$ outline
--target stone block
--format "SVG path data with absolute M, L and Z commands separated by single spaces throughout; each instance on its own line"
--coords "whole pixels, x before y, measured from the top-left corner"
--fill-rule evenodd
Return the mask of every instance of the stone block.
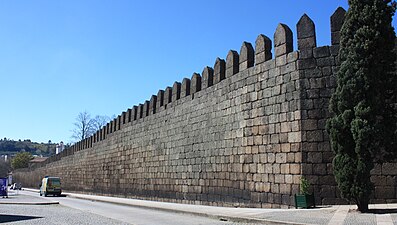
M 274 35 L 275 57 L 276 56 L 277 57 L 286 54 L 293 51 L 293 37 L 291 29 L 286 25 L 284 24 L 279 24 Z
M 116 127 L 117 125 L 116 130 L 120 130 L 121 128 L 122 119 L 121 115 L 119 115 L 117 116 Z
M 172 101 L 172 88 L 170 87 L 166 87 L 165 91 L 164 92 L 164 105 L 170 104 Z
M 298 49 L 311 49 L 316 45 L 316 41 L 315 37 L 310 37 L 306 38 L 298 39 Z
M 336 65 L 336 63 L 333 57 L 329 57 L 327 58 L 320 58 L 316 59 L 317 66 L 321 67 L 334 66 Z
M 306 153 L 307 159 L 306 157 L 306 162 L 311 163 L 322 163 L 322 153 L 320 152 L 308 152 Z M 325 170 L 325 167 L 324 168 Z
M 286 183 L 285 182 L 285 175 L 281 174 L 277 174 L 273 177 L 275 177 L 275 183 L 280 184 Z M 280 189 L 280 186 L 279 187 Z
M 243 43 L 240 50 L 239 65 L 239 71 L 242 71 L 253 66 L 254 66 L 254 50 L 251 44 L 252 43 L 244 42 Z
M 339 49 L 340 49 L 339 45 L 333 45 L 329 47 L 330 51 L 330 54 L 333 56 L 338 56 L 339 54 Z
M 278 67 L 285 66 L 287 62 L 287 55 L 283 55 L 276 58 L 276 67 Z
M 288 142 L 292 143 L 297 142 L 301 142 L 302 138 L 301 140 L 301 133 L 299 132 L 292 132 L 288 133 Z
M 397 163 L 383 163 L 382 166 L 382 174 L 385 175 L 396 175 L 397 173 Z
M 205 67 L 203 70 L 202 75 L 202 89 L 204 89 L 213 85 L 214 79 L 214 72 L 213 68 L 209 67 Z
M 391 199 L 396 198 L 396 191 L 395 187 L 394 187 L 379 186 L 375 187 L 375 198 L 380 199 Z
M 339 43 L 339 33 L 342 27 L 345 17 L 346 12 L 342 7 L 338 7 L 337 9 L 331 17 L 331 44 L 334 45 L 338 45 Z
M 323 135 L 323 131 L 321 130 L 317 130 L 313 131 L 307 131 L 306 134 L 307 141 L 312 142 L 322 142 L 324 140 Z
M 255 44 L 255 64 L 257 65 L 269 60 L 272 58 L 271 47 L 272 49 L 272 43 L 270 39 L 266 36 L 261 34 L 257 37 Z
M 122 124 L 126 124 L 128 122 L 127 119 L 127 112 L 122 112 L 122 116 L 121 114 L 122 120 Z
M 149 111 L 150 102 L 146 100 L 144 103 L 143 107 L 143 111 L 142 113 L 143 117 L 145 117 L 149 116 L 149 113 L 150 109 Z
M 239 72 L 239 55 L 236 51 L 232 50 L 231 49 L 228 53 L 226 60 L 226 78 L 230 77 L 235 74 Z
M 296 175 L 301 174 L 301 168 L 300 164 L 290 164 L 290 172 L 291 174 L 295 174 Z
M 155 114 L 156 113 L 157 103 L 157 96 L 153 95 L 152 96 L 150 100 L 149 109 L 149 115 Z
M 312 58 L 309 58 L 305 59 L 301 59 L 297 61 L 297 66 L 298 70 L 303 70 L 307 69 L 316 68 L 316 60 Z M 320 71 L 321 73 L 321 70 Z
M 131 119 L 135 121 L 136 120 L 140 118 L 139 114 L 140 116 L 139 106 L 133 106 L 132 111 Z
M 313 54 L 315 58 L 322 58 L 330 56 L 330 50 L 328 46 L 321 46 L 323 47 L 318 47 L 313 49 Z
M 303 48 L 305 49 L 301 49 L 299 52 L 299 59 L 305 59 L 312 58 L 313 56 L 313 49 L 311 48 Z
M 218 58 L 217 57 L 214 67 L 214 84 L 218 83 L 223 80 L 225 79 L 225 60 Z
M 143 113 L 144 109 L 144 105 L 143 104 L 139 104 L 138 107 L 137 112 L 138 110 L 137 115 L 137 119 L 143 118 L 144 116 L 144 111 Z
M 277 153 L 276 156 L 276 163 L 286 163 L 287 159 L 286 153 Z
M 382 173 L 382 165 L 377 163 L 373 166 L 375 167 L 371 170 L 371 175 L 381 175 Z
M 293 51 L 295 52 L 291 52 L 287 54 L 287 63 L 289 64 L 293 63 L 295 66 L 295 60 L 296 62 L 299 58 L 299 52 L 297 51 Z M 287 71 L 290 72 L 294 72 L 292 71 Z
M 322 164 L 314 164 L 313 167 L 313 171 L 315 175 L 326 175 L 327 173 L 327 169 L 326 164 L 320 163 Z
M 190 94 L 191 87 L 189 86 L 191 86 L 191 82 L 190 79 L 186 78 L 184 78 L 182 82 L 181 89 L 181 97 L 189 96 Z
M 159 90 L 157 94 L 156 109 L 157 112 L 160 108 L 160 107 L 164 106 L 164 90 Z
M 174 102 L 179 99 L 180 99 L 181 93 L 181 83 L 177 82 L 174 82 L 174 84 L 172 88 L 172 102 Z
M 201 77 L 198 73 L 194 73 L 191 78 L 191 86 L 190 93 L 193 94 L 201 90 Z
M 299 49 L 313 48 L 316 47 L 316 40 L 315 25 L 313 21 L 312 21 L 305 13 L 300 19 L 297 25 L 298 48 Z

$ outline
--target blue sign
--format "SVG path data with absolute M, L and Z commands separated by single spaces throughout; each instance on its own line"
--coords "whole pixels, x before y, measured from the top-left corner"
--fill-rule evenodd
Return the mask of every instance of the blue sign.
M 0 196 L 8 196 L 7 193 L 7 178 L 0 178 Z

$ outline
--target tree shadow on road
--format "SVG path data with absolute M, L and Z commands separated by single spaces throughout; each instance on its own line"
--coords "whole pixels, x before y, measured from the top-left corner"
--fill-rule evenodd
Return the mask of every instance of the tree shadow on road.
M 18 215 L 14 215 L 0 214 L 0 223 L 16 222 L 17 221 L 29 220 L 42 218 L 44 217 L 27 216 Z
M 379 214 L 396 214 L 397 212 L 397 208 L 392 208 L 394 209 L 368 209 L 370 210 L 366 213 Z

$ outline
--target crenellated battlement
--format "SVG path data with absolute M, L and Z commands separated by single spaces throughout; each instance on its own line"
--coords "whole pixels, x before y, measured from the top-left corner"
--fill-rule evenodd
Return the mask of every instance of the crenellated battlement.
M 230 50 L 227 55 L 226 61 L 217 57 L 213 68 L 207 66 L 203 69 L 202 74 L 194 73 L 191 78 L 184 78 L 182 82 L 175 82 L 172 87 L 166 87 L 165 90 L 159 90 L 157 95 L 152 95 L 151 99 L 129 109 L 110 122 L 103 128 L 94 134 L 93 141 L 85 140 L 83 145 L 77 144 L 72 147 L 80 146 L 84 146 L 83 149 L 92 147 L 91 142 L 95 143 L 106 139 L 106 135 L 117 131 L 125 127 L 125 124 L 153 115 L 162 110 L 166 109 L 171 103 L 188 96 L 194 96 L 195 93 L 217 84 L 223 80 L 249 68 L 256 66 L 271 60 L 276 60 L 276 66 L 280 65 L 286 62 L 287 58 L 287 54 L 293 52 L 293 34 L 291 29 L 287 25 L 279 23 L 273 36 L 275 59 L 272 56 L 272 42 L 270 38 L 262 34 L 258 35 L 255 44 L 255 51 L 251 43 L 243 41 L 239 54 L 236 50 Z M 308 15 L 304 14 L 298 22 L 296 26 L 298 52 L 303 51 L 306 53 L 317 47 L 316 40 L 315 24 Z M 343 8 L 339 7 L 331 17 L 331 45 L 339 45 L 339 32 L 343 23 L 345 11 Z M 77 147 L 80 151 L 82 147 Z M 271 63 L 266 64 L 271 66 Z
M 339 196 L 337 187 L 332 175 L 332 153 L 325 127 L 325 121 L 329 117 L 328 102 L 336 84 L 335 75 L 339 67 L 338 59 L 340 32 L 346 11 L 339 7 L 330 18 L 331 29 L 330 33 L 331 45 L 317 47 L 315 24 L 305 13 L 296 24 L 297 40 L 293 40 L 292 29 L 285 24 L 278 24 L 272 39 L 262 34 L 257 36 L 254 47 L 251 43 L 243 42 L 239 51 L 231 50 L 227 52 L 226 59 L 216 58 L 213 67 L 205 66 L 202 71 L 162 89 L 145 101 L 128 109 L 109 122 L 92 136 L 76 143 L 61 153 L 51 157 L 37 168 L 33 168 L 29 176 L 32 186 L 37 184 L 33 179 L 48 174 L 62 176 L 64 189 L 176 202 L 230 206 L 273 207 L 287 207 L 293 205 L 293 196 L 299 191 L 300 177 L 305 176 L 310 182 L 318 204 L 328 204 L 343 203 Z M 391 190 L 386 197 L 383 192 L 375 191 L 376 200 L 397 199 L 395 189 L 380 182 L 378 190 Z M 383 172 L 375 171 L 377 177 L 384 177 Z M 24 178 L 23 184 L 29 184 L 29 180 Z M 294 52 L 294 43 L 297 48 Z

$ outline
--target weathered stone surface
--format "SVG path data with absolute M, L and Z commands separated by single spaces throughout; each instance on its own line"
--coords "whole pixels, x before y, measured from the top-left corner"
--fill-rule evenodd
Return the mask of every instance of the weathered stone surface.
M 338 45 L 340 41 L 340 31 L 342 27 L 345 17 L 346 11 L 341 7 L 339 7 L 334 13 L 331 17 L 331 44 L 334 45 Z
M 334 45 L 329 47 L 330 49 L 330 54 L 333 56 L 337 56 L 339 53 L 339 48 L 340 50 L 339 45 Z
M 382 199 L 391 199 L 395 198 L 396 189 L 393 187 L 388 187 L 382 186 L 384 187 L 375 187 L 375 198 Z
M 315 29 L 315 24 L 307 14 L 304 14 L 300 19 L 297 24 L 297 35 L 298 39 L 301 39 L 316 36 Z
M 382 174 L 387 175 L 396 175 L 397 173 L 397 164 L 393 163 L 384 163 L 382 166 Z
M 152 96 L 150 100 L 149 109 L 149 115 L 155 114 L 156 113 L 157 103 L 157 96 L 153 95 Z
M 288 53 L 293 51 L 293 35 L 291 30 L 287 25 L 283 24 L 280 23 L 278 26 L 274 35 L 275 57 L 276 56 L 277 57 Z
M 202 89 L 204 89 L 213 85 L 214 77 L 214 72 L 213 68 L 209 67 L 205 67 L 203 70 L 202 75 Z
M 117 125 L 116 123 L 117 127 L 116 129 L 119 130 L 121 129 L 121 117 L 119 114 L 117 117 Z
M 156 109 L 159 110 L 160 108 L 160 107 L 164 106 L 164 90 L 159 90 L 157 94 L 157 96 Z
M 251 43 L 245 42 L 243 42 L 243 43 L 240 50 L 239 66 L 239 70 L 241 71 L 251 67 L 254 66 L 254 50 Z
M 230 50 L 228 53 L 226 60 L 226 78 L 230 77 L 235 74 L 238 73 L 239 69 L 239 56 L 237 52 L 233 50 Z
M 193 94 L 201 90 L 202 83 L 201 82 L 201 77 L 198 73 L 194 73 L 191 78 L 191 86 L 190 93 Z
M 328 46 L 324 46 L 322 47 L 314 48 L 313 50 L 313 54 L 315 58 L 321 58 L 330 56 L 330 51 Z
M 139 118 L 138 107 L 139 106 L 133 106 L 133 110 L 132 114 L 133 112 L 132 116 L 132 120 L 137 120 Z
M 272 55 L 271 51 L 272 47 L 272 43 L 270 39 L 266 36 L 262 34 L 259 34 L 257 38 L 255 44 L 255 64 L 260 64 L 271 59 L 272 59 Z
M 181 91 L 181 97 L 184 97 L 190 95 L 190 87 L 191 83 L 190 79 L 186 78 L 184 78 L 182 82 Z
M 311 58 L 307 59 L 302 59 L 297 61 L 297 66 L 299 70 L 302 70 L 314 68 L 316 67 L 316 60 L 314 58 Z
M 166 105 L 172 102 L 172 88 L 170 87 L 166 87 L 164 94 L 164 104 Z
M 127 119 L 127 112 L 122 112 L 122 116 L 121 114 L 122 120 L 122 124 L 124 124 L 128 122 Z
M 150 103 L 147 99 L 144 103 L 143 110 L 143 117 L 145 117 L 149 116 L 149 111 Z
M 181 83 L 177 82 L 174 82 L 172 89 L 172 102 L 174 102 L 179 99 L 180 99 L 181 93 Z
M 298 45 L 298 49 L 312 48 L 316 47 L 316 40 L 315 25 L 313 21 L 305 14 L 301 17 L 301 18 L 297 24 L 297 29 Z
M 341 29 L 345 18 L 346 10 L 341 7 L 338 7 L 335 11 L 331 17 L 331 32 L 333 32 L 340 31 Z
M 225 79 L 225 60 L 218 58 L 217 57 L 214 67 L 214 84 L 219 83 L 220 81 Z
M 138 117 L 139 119 L 144 117 L 144 104 L 139 104 L 138 107 Z
M 112 120 L 110 124 L 111 125 L 110 128 L 110 133 L 114 133 L 112 132 L 116 131 L 116 119 L 118 118 L 116 118 Z M 86 147 L 87 141 L 85 138 L 83 142 L 84 144 L 84 148 L 88 148 Z

